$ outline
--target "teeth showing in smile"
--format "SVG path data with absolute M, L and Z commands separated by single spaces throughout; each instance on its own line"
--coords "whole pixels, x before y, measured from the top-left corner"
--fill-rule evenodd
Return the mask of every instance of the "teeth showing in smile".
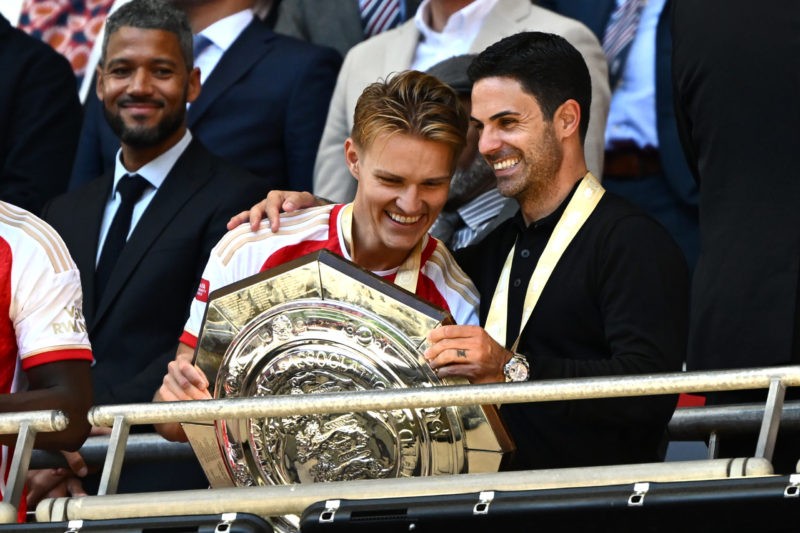
M 500 161 L 494 162 L 492 166 L 493 166 L 494 170 L 501 170 L 509 168 L 517 164 L 521 160 L 518 158 L 511 159 L 505 159 Z
M 407 216 L 403 216 L 395 213 L 387 212 L 388 216 L 394 221 L 403 224 L 413 224 L 419 221 L 422 217 L 421 215 L 413 217 Z

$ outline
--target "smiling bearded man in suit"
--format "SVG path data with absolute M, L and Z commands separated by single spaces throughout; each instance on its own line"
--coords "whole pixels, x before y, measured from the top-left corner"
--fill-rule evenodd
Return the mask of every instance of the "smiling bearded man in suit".
M 195 100 L 200 92 L 199 71 L 193 66 L 191 30 L 184 14 L 161 0 L 134 0 L 109 17 L 101 62 L 97 72 L 97 96 L 102 102 L 106 118 L 121 140 L 114 170 L 51 202 L 43 215 L 62 236 L 79 267 L 85 296 L 84 310 L 96 361 L 92 371 L 96 405 L 149 401 L 160 383 L 166 363 L 172 358 L 195 291 L 212 246 L 224 235 L 227 219 L 262 195 L 264 182 L 212 155 L 186 128 L 186 104 Z M 130 180 L 139 182 L 138 199 L 124 200 Z

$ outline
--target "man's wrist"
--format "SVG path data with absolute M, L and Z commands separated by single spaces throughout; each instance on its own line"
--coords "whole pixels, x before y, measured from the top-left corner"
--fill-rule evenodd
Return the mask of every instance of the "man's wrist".
M 518 353 L 512 353 L 511 357 L 508 359 L 503 368 L 505 382 L 519 382 L 528 381 L 530 376 L 530 363 L 525 355 Z

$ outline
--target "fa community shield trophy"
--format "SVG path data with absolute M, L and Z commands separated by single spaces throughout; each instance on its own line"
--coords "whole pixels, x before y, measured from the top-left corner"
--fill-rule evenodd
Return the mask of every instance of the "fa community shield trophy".
M 207 374 L 215 398 L 258 397 L 465 384 L 465 380 L 440 380 L 422 358 L 428 331 L 452 321 L 448 313 L 330 252 L 322 250 L 215 291 L 210 295 L 194 361 Z M 212 487 L 272 485 L 497 471 L 504 455 L 514 447 L 493 406 L 470 406 L 388 410 L 332 414 L 299 414 L 295 416 L 216 420 L 205 424 L 182 424 Z

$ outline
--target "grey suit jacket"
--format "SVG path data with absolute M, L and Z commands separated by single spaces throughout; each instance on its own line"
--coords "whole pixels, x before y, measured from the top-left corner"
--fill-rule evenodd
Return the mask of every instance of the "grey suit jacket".
M 328 114 L 314 169 L 314 192 L 320 196 L 341 202 L 353 200 L 357 183 L 345 165 L 343 145 L 352 128 L 352 119 L 358 97 L 366 86 L 391 73 L 407 69 L 412 62 L 420 35 L 412 19 L 397 28 L 376 36 L 353 47 L 347 55 L 340 71 Z M 501 38 L 523 31 L 543 31 L 561 35 L 581 52 L 589 69 L 592 85 L 591 115 L 585 147 L 588 169 L 598 176 L 602 174 L 604 148 L 604 134 L 610 99 L 606 58 L 598 41 L 592 32 L 581 23 L 531 4 L 529 0 L 499 0 L 487 16 L 481 29 L 471 47 L 470 53 L 478 53 Z
M 358 0 L 321 1 L 317 0 L 282 0 L 278 10 L 278 18 L 274 28 L 276 32 L 295 37 L 315 44 L 333 47 L 343 56 L 354 46 L 364 40 L 364 36 Z M 407 19 L 413 18 L 420 0 L 406 0 L 406 8 L 405 15 Z

